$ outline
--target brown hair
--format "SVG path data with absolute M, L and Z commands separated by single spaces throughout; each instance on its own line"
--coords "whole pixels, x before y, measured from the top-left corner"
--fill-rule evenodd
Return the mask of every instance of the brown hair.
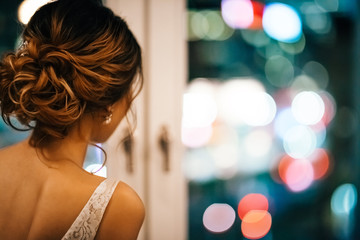
M 122 98 L 128 98 L 129 106 L 142 86 L 142 71 L 141 50 L 136 40 L 124 20 L 117 16 L 109 9 L 103 6 L 100 2 L 93 0 L 59 0 L 45 5 L 36 12 L 25 27 L 23 33 L 23 45 L 14 53 L 8 53 L 0 63 L 0 108 L 2 117 L 7 124 L 17 129 L 11 122 L 11 116 L 15 117 L 24 125 L 33 130 L 30 141 L 33 146 L 39 144 L 42 140 L 63 138 L 67 135 L 70 128 L 86 113 L 92 113 L 104 109 Z M 137 91 L 134 90 L 134 86 L 138 86 Z

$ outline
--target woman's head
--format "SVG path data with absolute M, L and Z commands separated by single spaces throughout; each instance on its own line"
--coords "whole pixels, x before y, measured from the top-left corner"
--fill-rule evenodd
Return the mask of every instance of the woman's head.
M 33 133 L 30 142 L 34 145 L 39 144 L 42 139 L 60 139 L 65 137 L 70 129 L 86 114 L 95 113 L 103 111 L 118 101 L 126 101 L 126 112 L 135 96 L 134 87 L 135 82 L 142 84 L 142 71 L 141 50 L 136 40 L 124 20 L 117 16 L 110 10 L 94 0 L 59 0 L 48 4 L 40 8 L 30 20 L 23 33 L 24 43 L 16 53 L 11 53 L 4 57 L 0 66 L 0 103 L 2 118 L 11 125 L 10 116 L 14 116 L 23 124 L 33 128 Z

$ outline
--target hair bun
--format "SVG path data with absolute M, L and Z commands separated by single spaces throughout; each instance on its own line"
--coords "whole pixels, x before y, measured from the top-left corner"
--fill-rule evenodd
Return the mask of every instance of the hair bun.
M 72 76 L 74 71 L 67 55 L 51 46 L 43 45 L 39 50 L 33 44 L 29 43 L 28 46 L 15 55 L 10 54 L 4 58 L 1 68 L 1 79 L 0 86 L 2 114 L 10 114 L 15 116 L 19 119 L 21 123 L 30 127 L 31 122 L 34 121 L 41 125 L 44 130 L 53 132 L 56 138 L 63 134 L 57 134 L 52 130 L 55 128 L 61 128 L 65 129 L 79 119 L 85 108 L 85 104 L 81 104 L 81 102 L 73 91 L 68 82 Z M 9 117 L 7 122 L 10 123 Z

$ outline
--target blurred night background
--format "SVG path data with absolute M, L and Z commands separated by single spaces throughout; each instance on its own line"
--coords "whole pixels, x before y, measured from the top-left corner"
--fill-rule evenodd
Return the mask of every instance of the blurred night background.
M 360 109 L 360 24 L 359 1 L 355 0 L 267 0 L 187 0 L 186 18 L 188 49 L 188 81 L 183 100 L 182 142 L 186 146 L 183 168 L 188 184 L 188 240 L 245 239 L 290 240 L 302 239 L 311 240 L 327 239 L 351 240 L 360 239 L 360 213 L 358 201 L 358 194 L 360 183 L 360 134 L 358 125 Z M 17 47 L 22 27 L 18 15 L 18 9 L 23 0 L 0 0 L 0 54 Z M 15 143 L 27 135 L 13 132 L 0 120 L 0 147 Z M 98 158 L 94 152 L 93 162 Z

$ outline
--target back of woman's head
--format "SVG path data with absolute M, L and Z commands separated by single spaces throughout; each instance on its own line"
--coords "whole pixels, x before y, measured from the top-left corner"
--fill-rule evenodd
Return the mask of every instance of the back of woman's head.
M 15 117 L 23 124 L 33 129 L 33 133 L 30 142 L 34 145 L 38 144 L 44 139 L 63 138 L 67 135 L 70 128 L 86 113 L 92 113 L 102 110 L 123 98 L 128 98 L 129 107 L 135 95 L 132 89 L 137 79 L 142 85 L 142 77 L 141 50 L 136 40 L 125 22 L 111 11 L 96 0 L 59 0 L 48 4 L 40 8 L 30 20 L 23 33 L 23 45 L 14 53 L 7 54 L 0 63 L 0 108 L 2 116 L 6 123 L 11 124 L 11 116 Z M 137 73 L 141 77 L 136 79 Z

